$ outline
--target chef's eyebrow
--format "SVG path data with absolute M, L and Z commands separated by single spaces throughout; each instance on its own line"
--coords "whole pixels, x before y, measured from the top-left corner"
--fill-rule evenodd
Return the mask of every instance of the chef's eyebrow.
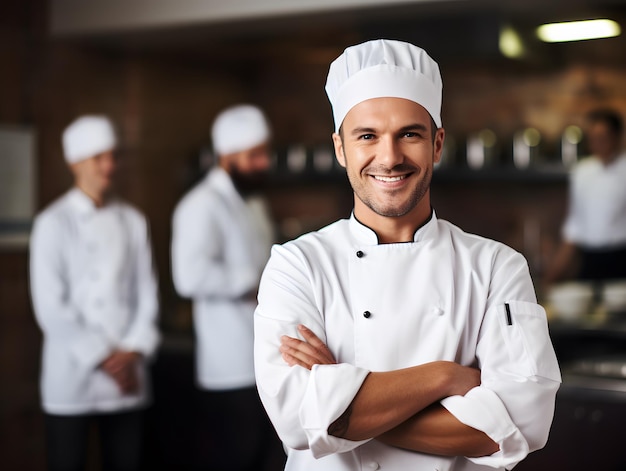
M 402 127 L 398 132 L 400 134 L 408 132 L 428 132 L 429 130 L 427 126 L 423 124 L 419 123 L 413 123 Z M 366 127 L 358 127 L 351 130 L 350 134 L 354 136 L 366 134 L 376 134 L 377 132 L 376 128 Z
M 353 136 L 367 134 L 376 134 L 376 130 L 374 128 L 364 127 L 359 127 L 354 129 L 349 133 Z
M 427 126 L 423 124 L 419 123 L 415 123 L 402 127 L 399 132 L 400 134 L 408 132 L 414 132 L 418 131 L 423 132 L 428 132 L 429 130 Z

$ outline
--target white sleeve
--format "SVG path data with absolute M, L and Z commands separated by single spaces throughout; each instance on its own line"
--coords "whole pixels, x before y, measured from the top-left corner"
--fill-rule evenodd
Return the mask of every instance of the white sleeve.
M 316 306 L 313 289 L 306 262 L 293 246 L 291 251 L 283 246 L 275 246 L 262 278 L 259 295 L 259 304 L 255 314 L 255 365 L 257 384 L 261 399 L 281 439 L 288 447 L 296 449 L 310 449 L 316 458 L 351 450 L 366 442 L 346 440 L 329 435 L 327 429 L 349 406 L 369 371 L 344 363 L 333 365 L 317 365 L 310 371 L 298 366 L 290 367 L 283 360 L 279 352 L 280 338 L 283 334 L 298 338 L 297 325 L 303 324 L 310 328 L 322 341 L 326 341 L 323 317 L 333 313 L 320 313 Z
M 212 297 L 231 298 L 239 298 L 257 287 L 259 279 L 259 274 L 252 264 L 237 266 L 230 266 L 225 263 L 223 256 L 223 246 L 228 243 L 220 232 L 215 214 L 216 210 L 215 205 L 220 202 L 207 193 L 205 202 L 196 196 L 206 195 L 195 195 L 182 201 L 176 209 L 173 217 L 171 257 L 173 282 L 178 293 L 182 296 L 190 298 L 208 298 Z
M 126 334 L 121 341 L 119 346 L 125 350 L 140 352 L 146 357 L 153 355 L 159 343 L 159 332 L 157 327 L 158 307 L 158 292 L 148 227 L 146 220 L 143 216 L 139 216 L 133 228 L 133 238 L 132 245 L 134 249 L 134 262 L 133 277 L 135 305 L 135 310 L 133 314 L 133 320 Z
M 558 363 L 550 340 L 545 312 L 536 302 L 533 288 L 526 262 L 521 255 L 515 254 L 494 272 L 490 294 L 491 304 L 484 316 L 476 352 L 481 372 L 481 385 L 471 390 L 464 396 L 455 396 L 444 399 L 441 404 L 463 423 L 484 432 L 499 445 L 500 450 L 489 457 L 468 458 L 477 464 L 510 469 L 531 452 L 545 446 L 554 414 L 555 398 L 561 379 Z
M 57 221 L 45 216 L 39 216 L 34 223 L 30 243 L 30 287 L 33 306 L 36 319 L 45 336 L 56 342 L 65 344 L 76 362 L 86 369 L 95 369 L 112 351 L 114 346 L 105 332 L 84 322 L 77 307 L 71 304 L 67 272 L 63 258 L 63 232 Z

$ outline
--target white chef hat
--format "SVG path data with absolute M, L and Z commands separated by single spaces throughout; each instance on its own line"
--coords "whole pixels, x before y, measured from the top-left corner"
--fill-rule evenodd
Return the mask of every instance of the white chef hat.
M 221 156 L 246 150 L 261 144 L 269 140 L 270 136 L 270 131 L 269 124 L 261 110 L 255 106 L 247 104 L 242 104 L 229 107 L 222 111 L 215 119 L 212 128 L 212 136 L 213 146 L 216 153 Z
M 441 127 L 442 82 L 438 65 L 424 50 L 409 43 L 393 40 L 378 39 L 346 48 L 342 54 L 330 66 L 326 84 L 326 92 L 331 103 L 337 133 L 345 117 L 352 107 L 363 101 L 374 98 L 387 97 L 403 98 L 416 102 L 426 109 L 438 127 Z
M 65 158 L 68 163 L 74 163 L 94 156 L 100 153 L 115 149 L 117 145 L 117 140 L 114 128 L 111 122 L 106 116 L 98 115 L 85 115 L 72 122 L 63 132 L 62 141 Z

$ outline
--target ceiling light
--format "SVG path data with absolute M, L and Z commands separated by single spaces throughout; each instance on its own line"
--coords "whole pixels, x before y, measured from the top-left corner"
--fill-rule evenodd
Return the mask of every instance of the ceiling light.
M 558 42 L 575 41 L 604 38 L 619 36 L 621 33 L 620 25 L 615 21 L 607 19 L 598 19 L 594 20 L 576 21 L 557 23 L 545 24 L 537 28 L 537 35 L 542 41 L 549 42 Z
M 499 49 L 504 56 L 512 59 L 521 58 L 524 54 L 524 45 L 519 35 L 515 29 L 509 26 L 507 26 L 501 29 L 499 39 Z

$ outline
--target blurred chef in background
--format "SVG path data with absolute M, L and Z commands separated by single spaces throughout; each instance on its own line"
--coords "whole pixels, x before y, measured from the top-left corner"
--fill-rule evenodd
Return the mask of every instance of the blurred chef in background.
M 196 358 L 196 382 L 201 391 L 197 461 L 200 468 L 220 470 L 248 470 L 281 469 L 285 458 L 280 443 L 258 398 L 253 365 L 253 318 L 259 281 L 273 242 L 273 229 L 266 206 L 257 193 L 270 167 L 270 127 L 262 111 L 254 106 L 245 104 L 228 107 L 218 115 L 212 126 L 212 142 L 218 161 L 202 181 L 189 191 L 178 204 L 173 216 L 172 263 L 174 285 L 181 296 L 193 299 L 193 317 L 197 343 Z
M 41 212 L 35 219 L 30 246 L 30 275 L 31 293 L 35 314 L 44 337 L 41 379 L 41 390 L 47 438 L 48 465 L 50 470 L 84 470 L 86 465 L 88 432 L 93 423 L 97 424 L 103 469 L 140 470 L 142 444 L 143 410 L 150 400 L 146 363 L 157 347 L 159 336 L 157 328 L 158 296 L 147 222 L 139 211 L 112 194 L 117 165 L 116 158 L 117 139 L 112 123 L 105 116 L 82 116 L 65 129 L 62 139 L 64 154 L 74 178 L 74 187 Z
M 568 212 L 562 229 L 563 241 L 545 275 L 545 280 L 547 285 L 569 277 L 585 280 L 596 281 L 606 279 L 626 278 L 626 153 L 622 148 L 623 122 L 619 113 L 609 109 L 597 109 L 587 115 L 588 126 L 586 137 L 590 156 L 580 161 L 574 168 L 570 177 L 569 204 Z

